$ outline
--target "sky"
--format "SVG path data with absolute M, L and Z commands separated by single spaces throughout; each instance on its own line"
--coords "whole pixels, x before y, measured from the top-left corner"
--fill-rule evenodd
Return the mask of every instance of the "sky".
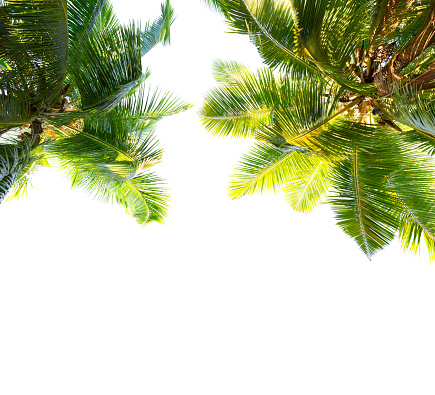
M 230 201 L 225 187 L 239 157 L 248 150 L 252 142 L 211 137 L 198 122 L 197 107 L 161 122 L 156 133 L 166 154 L 155 170 L 168 181 L 172 201 L 165 225 L 153 224 L 141 227 L 119 207 L 98 203 L 79 190 L 71 190 L 68 181 L 50 169 L 44 169 L 34 177 L 33 187 L 22 200 L 0 205 L 0 393 L 7 395 L 42 394 L 216 395 L 313 394 L 434 394 L 435 342 L 434 332 L 435 268 L 424 253 L 419 257 L 402 252 L 397 241 L 369 261 L 354 242 L 338 228 L 328 207 L 321 207 L 309 216 L 293 212 L 280 195 L 266 194 Z M 197 0 L 171 0 L 177 17 L 172 29 L 172 46 L 156 47 L 142 62 L 152 70 L 151 82 L 199 106 L 203 96 L 214 84 L 210 69 L 215 58 L 240 61 L 256 69 L 262 62 L 246 37 L 228 33 L 222 18 Z M 160 1 L 115 0 L 114 4 L 120 18 L 149 20 L 159 16 Z

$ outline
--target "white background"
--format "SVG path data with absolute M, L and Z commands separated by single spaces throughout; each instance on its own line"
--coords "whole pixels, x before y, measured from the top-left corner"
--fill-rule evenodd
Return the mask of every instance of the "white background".
M 231 201 L 226 194 L 226 184 L 238 157 L 249 148 L 250 142 L 215 138 L 206 134 L 196 116 L 197 107 L 161 123 L 157 131 L 166 156 L 157 171 L 168 180 L 173 200 L 165 225 L 152 224 L 142 229 L 120 209 L 95 202 L 78 190 L 70 191 L 68 182 L 48 168 L 34 177 L 34 187 L 23 200 L 0 205 L 0 393 L 6 395 L 42 394 L 47 395 L 145 394 L 149 395 L 370 394 L 433 394 L 435 390 L 434 370 L 435 366 L 435 267 L 424 254 L 420 257 L 402 253 L 397 242 L 368 261 L 354 242 L 339 230 L 326 206 L 307 216 L 293 212 L 280 196 L 262 195 Z M 239 60 L 255 68 L 261 63 L 246 37 L 223 33 L 227 29 L 221 18 L 197 0 L 171 0 L 178 16 L 172 30 L 172 46 L 155 48 L 143 62 L 152 69 L 152 82 L 170 90 L 198 105 L 212 85 L 211 68 L 214 58 Z M 151 19 L 159 15 L 159 1 L 117 0 L 115 6 L 122 18 Z

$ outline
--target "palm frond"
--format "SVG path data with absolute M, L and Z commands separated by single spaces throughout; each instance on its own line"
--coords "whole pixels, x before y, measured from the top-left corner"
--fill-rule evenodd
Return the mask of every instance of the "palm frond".
M 305 167 L 309 166 L 310 161 L 309 152 L 299 147 L 289 147 L 286 149 L 282 149 L 267 143 L 261 142 L 257 142 L 253 147 L 248 154 L 244 155 L 235 169 L 236 173 L 233 175 L 229 185 L 230 197 L 234 199 L 245 195 L 270 191 L 277 191 L 286 182 L 290 180 L 295 173 L 302 172 Z
M 217 62 L 214 67 L 214 72 L 222 86 L 214 89 L 205 96 L 205 102 L 199 113 L 202 121 L 207 130 L 216 135 L 224 136 L 243 137 L 254 136 L 259 128 L 272 122 L 272 112 L 275 105 L 279 103 L 279 83 L 269 69 L 260 70 L 255 74 L 245 67 L 235 62 Z
M 106 0 L 69 0 L 67 9 L 68 13 L 68 25 L 70 45 L 74 46 L 81 41 L 82 36 L 90 33 L 102 9 L 106 2 Z
M 137 128 L 141 130 L 146 126 L 146 130 L 151 130 L 150 127 L 155 124 L 161 119 L 165 117 L 177 114 L 190 108 L 191 104 L 179 98 L 173 94 L 158 87 L 147 86 L 143 83 L 146 78 L 146 74 L 144 78 L 139 80 L 136 86 L 127 93 L 124 96 L 114 108 L 100 107 L 83 110 L 70 111 L 44 114 L 47 123 L 55 127 L 59 127 L 67 125 L 77 120 L 104 117 L 108 111 L 111 113 L 111 117 L 117 117 L 125 122 L 129 122 L 132 128 Z
M 291 7 L 285 2 L 277 2 L 273 0 L 256 1 L 248 0 L 218 0 L 217 2 L 227 20 L 232 32 L 249 35 L 250 39 L 257 48 L 265 63 L 269 66 L 280 69 L 297 68 L 305 70 L 309 69 L 320 72 L 319 68 L 303 59 L 299 54 L 296 39 L 295 31 L 296 27 L 294 23 L 292 11 Z
M 158 147 L 152 132 L 154 124 L 147 124 L 141 117 L 135 118 L 142 111 L 146 113 L 146 104 L 143 97 L 135 100 L 132 96 L 125 99 L 117 108 L 97 118 L 87 118 L 75 128 L 68 126 L 57 128 L 59 136 L 57 140 L 45 146 L 47 157 L 71 179 L 74 187 L 81 187 L 103 201 L 115 201 L 124 206 L 128 212 L 140 223 L 155 221 L 161 222 L 166 211 L 167 194 L 162 186 L 161 179 L 149 172 L 149 168 L 161 160 L 162 151 Z M 133 107 L 137 112 L 132 111 Z
M 0 17 L 2 29 L 2 39 L 0 43 L 0 58 L 7 63 L 10 69 L 0 69 L 0 125 L 4 126 L 31 119 L 40 113 L 56 99 L 60 92 L 65 78 L 68 52 L 68 37 L 66 7 L 66 1 L 56 0 L 11 0 L 0 2 Z
M 127 95 L 111 113 L 111 117 L 117 117 L 121 120 L 131 123 L 133 129 L 141 130 L 148 125 L 157 121 L 165 117 L 174 115 L 189 109 L 192 105 L 179 98 L 173 94 L 158 87 L 144 86 L 132 95 Z
M 352 152 L 354 144 L 360 144 L 361 136 L 373 133 L 371 127 L 346 120 L 345 115 L 354 109 L 364 100 L 358 96 L 345 106 L 339 103 L 343 91 L 341 87 L 310 73 L 292 71 L 286 74 L 275 73 L 268 69 L 263 69 L 253 73 L 246 68 L 236 63 L 222 63 L 215 64 L 215 73 L 221 85 L 205 95 L 205 103 L 200 111 L 200 117 L 207 130 L 216 135 L 238 137 L 253 137 L 277 145 L 287 144 L 300 146 L 318 151 L 327 156 L 345 156 Z
M 412 40 L 417 36 L 427 22 L 427 18 L 432 2 L 431 0 L 421 0 L 419 1 L 414 1 L 407 11 L 406 15 L 406 19 L 402 20 L 391 35 L 386 37 L 387 39 L 396 41 L 397 45 L 397 50 L 401 50 Z
M 431 260 L 435 260 L 435 211 L 433 208 L 433 203 L 435 196 L 433 176 L 427 178 L 426 182 L 422 182 L 421 177 L 421 171 L 419 175 L 418 183 L 407 174 L 408 178 L 407 183 L 403 183 L 403 174 L 401 181 L 393 180 L 392 187 L 402 209 L 401 214 L 401 219 L 399 231 L 399 237 L 403 249 L 416 253 L 420 253 L 421 242 L 424 240 L 427 247 Z M 408 192 L 412 188 L 412 195 Z
M 212 68 L 212 74 L 214 78 L 219 84 L 224 86 L 229 85 L 237 84 L 244 81 L 246 79 L 252 78 L 252 71 L 246 66 L 238 62 L 234 61 L 226 61 L 218 59 L 214 61 Z
M 59 163 L 63 173 L 72 180 L 72 187 L 83 189 L 96 199 L 108 203 L 116 203 L 124 207 L 126 214 L 130 215 L 140 224 L 145 224 L 154 221 L 162 223 L 166 215 L 169 197 L 163 180 L 148 170 L 138 173 L 131 177 L 121 177 L 115 173 L 108 177 L 107 172 L 101 173 L 97 170 L 92 170 L 64 161 Z
M 336 165 L 332 174 L 332 184 L 335 190 L 330 200 L 338 225 L 350 236 L 355 240 L 361 249 L 370 259 L 373 255 L 391 242 L 399 225 L 397 217 L 395 197 L 386 189 L 386 170 L 379 166 L 374 167 L 370 154 L 355 148 L 353 154 L 346 160 Z
M 174 20 L 174 11 L 169 1 L 170 0 L 166 0 L 166 2 L 161 5 L 161 16 L 156 20 L 152 22 L 147 23 L 143 30 L 141 30 L 141 56 L 143 56 L 151 50 L 157 43 L 162 42 L 163 44 L 170 43 L 170 27 Z
M 415 87 L 403 85 L 398 87 L 391 93 L 390 97 L 382 102 L 382 109 L 385 114 L 410 128 L 418 131 L 430 139 L 435 139 L 435 93 L 429 92 L 420 92 Z
M 415 0 L 375 0 L 373 6 L 373 14 L 369 31 L 370 47 L 375 48 L 383 43 L 389 42 L 392 34 L 402 24 L 404 19 L 408 19 L 412 13 L 414 7 L 411 7 Z
M 81 110 L 97 108 L 107 111 L 116 106 L 122 99 L 137 83 L 142 74 L 140 47 L 140 32 L 133 22 L 126 26 L 120 26 L 111 6 L 106 3 L 98 17 L 90 34 L 83 37 L 70 53 L 69 62 L 69 70 L 71 77 L 81 96 Z
M 358 97 L 345 106 L 339 103 L 342 92 L 341 88 L 326 81 L 308 74 L 304 76 L 298 73 L 290 73 L 281 78 L 279 86 L 279 101 L 273 110 L 273 122 L 261 131 L 264 136 L 269 134 L 282 137 L 288 144 L 304 146 L 315 149 L 329 155 L 348 152 L 351 145 L 358 139 L 361 133 L 366 133 L 367 129 L 363 126 L 344 120 L 344 115 L 358 105 L 363 99 Z
M 13 186 L 16 179 L 19 174 L 29 161 L 31 156 L 31 143 L 27 140 L 20 141 L 12 137 L 3 137 L 0 141 L 0 204 Z
M 310 74 L 292 72 L 280 77 L 279 82 L 273 86 L 274 90 L 270 95 L 273 101 L 273 117 L 270 124 L 256 131 L 256 137 L 262 139 L 281 137 L 287 144 L 300 146 L 315 150 L 327 156 L 347 156 L 352 150 L 354 144 L 362 145 L 362 136 L 373 133 L 370 127 L 350 120 L 346 120 L 345 115 L 353 110 L 363 101 L 363 97 L 357 97 L 348 104 L 340 104 L 340 99 L 343 92 L 342 88 L 325 80 Z
M 413 36 L 407 37 L 409 39 L 404 42 L 402 47 L 397 49 L 394 55 L 387 66 L 387 70 L 397 75 L 415 59 L 419 58 L 427 49 L 434 45 L 435 41 L 435 36 L 433 32 L 433 28 L 435 21 L 435 3 L 422 2 L 428 6 L 423 13 L 421 18 L 414 18 L 414 24 L 410 24 L 410 27 L 415 28 L 419 27 L 419 30 L 411 29 Z
M 435 198 L 435 164 L 433 157 L 423 152 L 417 143 L 409 139 L 402 133 L 395 133 L 383 147 L 389 146 L 390 153 L 386 167 L 391 169 L 388 179 L 387 188 L 396 199 L 400 222 L 399 231 L 399 236 L 403 249 L 419 254 L 421 243 L 425 240 L 431 259 L 435 260 L 435 211 L 433 207 L 433 202 Z
M 368 125 L 340 118 L 327 118 L 321 123 L 312 125 L 309 127 L 290 134 L 291 130 L 286 128 L 289 124 L 289 120 L 285 118 L 285 114 L 280 113 L 276 115 L 274 126 L 274 130 L 277 135 L 282 134 L 288 144 L 295 145 L 313 150 L 327 158 L 334 160 L 346 157 L 353 152 L 354 145 L 358 145 L 362 150 L 371 143 L 365 138 L 372 135 L 377 132 L 375 125 Z
M 267 65 L 277 69 L 286 70 L 311 71 L 331 80 L 355 92 L 368 94 L 374 92 L 374 87 L 370 84 L 357 84 L 350 73 L 345 72 L 339 67 L 348 62 L 356 49 L 360 46 L 361 38 L 366 36 L 364 28 L 368 17 L 367 8 L 358 2 L 346 2 L 338 0 L 333 2 L 324 0 L 305 5 L 305 1 L 295 2 L 268 0 L 261 1 L 247 0 L 219 0 L 220 7 L 230 26 L 234 32 L 249 35 Z M 318 26 L 314 25 L 314 20 L 322 20 L 322 24 Z
M 32 106 L 31 101 L 30 94 L 24 90 L 16 89 L 16 86 L 25 86 L 28 82 L 26 77 L 20 72 L 16 70 L 1 69 L 0 72 L 0 134 L 1 134 L 11 128 L 20 126 L 31 120 L 31 110 Z
M 311 213 L 320 202 L 324 201 L 331 188 L 330 171 L 331 173 L 331 164 L 319 157 L 313 156 L 301 163 L 299 160 L 300 166 L 294 167 L 288 175 L 283 191 L 286 200 L 294 210 L 304 213 Z
M 36 171 L 42 167 L 49 167 L 49 164 L 46 159 L 43 152 L 43 146 L 39 145 L 31 151 L 30 155 L 24 167 L 20 171 L 17 175 L 13 184 L 9 191 L 7 198 L 7 201 L 10 201 L 14 199 L 20 199 L 26 195 L 28 189 L 31 184 L 31 180 Z
M 123 177 L 128 177 L 145 167 L 148 167 L 160 161 L 162 153 L 158 146 L 151 132 L 143 135 L 131 129 L 131 125 L 114 116 L 109 113 L 106 117 L 84 121 L 83 128 L 73 128 L 65 126 L 59 129 L 59 134 L 67 138 L 61 137 L 45 146 L 45 151 L 49 156 L 58 159 L 67 160 L 76 165 L 96 169 L 102 174 L 106 172 L 109 178 L 114 172 Z
M 369 1 L 320 0 L 315 2 L 304 0 L 291 0 L 292 12 L 296 27 L 298 45 L 305 55 L 323 67 L 340 70 L 349 62 L 367 34 L 367 26 L 370 16 Z

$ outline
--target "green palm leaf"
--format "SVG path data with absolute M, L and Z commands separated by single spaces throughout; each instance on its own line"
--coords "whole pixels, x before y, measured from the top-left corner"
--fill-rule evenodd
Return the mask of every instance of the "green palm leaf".
M 217 11 L 221 10 L 220 9 L 220 7 L 219 0 L 203 0 L 204 4 L 205 3 L 213 9 Z
M 158 100 L 146 100 L 142 90 L 142 95 L 127 97 L 113 110 L 97 118 L 87 118 L 76 128 L 65 126 L 57 128 L 60 138 L 44 147 L 49 159 L 53 160 L 53 165 L 64 171 L 73 182 L 73 186 L 83 188 L 98 198 L 104 201 L 115 201 L 124 206 L 128 212 L 140 223 L 144 223 L 155 220 L 161 222 L 166 211 L 167 201 L 167 195 L 160 179 L 149 172 L 149 168 L 161 159 L 162 151 L 158 148 L 152 132 L 155 122 L 147 123 L 144 118 L 150 109 L 156 110 L 151 120 L 161 117 L 166 107 Z
M 245 195 L 270 191 L 276 191 L 296 173 L 309 164 L 311 160 L 307 151 L 298 147 L 289 147 L 286 149 L 282 149 L 264 142 L 257 142 L 248 154 L 243 156 L 240 162 L 236 168 L 229 185 L 230 195 L 233 199 L 238 198 Z
M 32 106 L 31 103 L 30 93 L 25 91 L 15 90 L 15 85 L 24 86 L 27 82 L 26 77 L 16 70 L 1 69 L 0 72 L 0 135 L 11 128 L 20 126 L 27 122 L 29 122 L 32 116 L 31 111 Z
M 422 189 L 420 184 L 416 189 L 414 184 L 412 185 L 414 194 L 403 193 L 403 183 L 395 185 L 394 191 L 402 208 L 399 236 L 403 249 L 416 253 L 420 252 L 421 242 L 424 240 L 428 250 L 431 260 L 435 260 L 435 213 L 432 207 L 435 196 L 434 189 L 434 181 L 432 176 L 429 188 Z
M 117 117 L 120 121 L 124 120 L 130 122 L 131 128 L 141 130 L 151 130 L 150 127 L 156 124 L 156 122 L 165 117 L 174 115 L 186 110 L 191 107 L 191 104 L 182 100 L 171 93 L 158 88 L 142 86 L 132 94 L 128 94 L 111 113 L 111 117 Z
M 92 108 L 99 108 L 108 110 L 116 106 L 122 99 L 137 83 L 142 74 L 140 34 L 134 23 L 124 27 L 119 25 L 110 5 L 106 4 L 99 15 L 94 26 L 89 35 L 83 37 L 75 46 L 69 57 L 69 70 L 73 82 L 80 94 L 81 100 L 81 110 L 86 110 Z
M 254 73 L 241 65 L 233 62 L 215 64 L 215 74 L 221 85 L 205 95 L 205 102 L 200 112 L 201 119 L 207 130 L 216 135 L 238 137 L 253 137 L 277 145 L 296 145 L 315 150 L 329 156 L 345 156 L 351 152 L 355 143 L 360 144 L 361 136 L 373 132 L 369 127 L 344 119 L 344 114 L 355 109 L 364 99 L 358 96 L 346 105 L 341 105 L 339 101 L 343 92 L 342 88 L 311 73 L 304 73 L 293 71 L 286 74 L 279 74 L 265 68 Z
M 25 140 L 21 142 L 12 137 L 6 138 L 2 137 L 0 143 L 0 201 L 1 203 L 12 187 L 17 177 L 22 170 L 29 162 L 31 155 L 31 145 L 29 141 Z
M 393 240 L 398 224 L 394 196 L 387 191 L 385 171 L 380 167 L 374 168 L 368 154 L 355 148 L 353 154 L 346 160 L 335 166 L 332 175 L 332 183 L 335 191 L 330 200 L 338 225 L 350 236 L 354 239 L 369 259 L 378 251 L 387 245 Z
M 30 155 L 26 163 L 19 172 L 16 177 L 13 184 L 8 193 L 7 200 L 8 201 L 15 199 L 20 199 L 26 194 L 28 189 L 31 184 L 31 180 L 36 171 L 42 167 L 49 167 L 49 164 L 44 155 L 43 149 L 43 145 L 40 145 L 31 151 Z
M 60 164 L 63 172 L 72 180 L 72 187 L 77 188 L 81 188 L 103 202 L 110 203 L 116 203 L 124 207 L 126 214 L 130 215 L 140 224 L 144 224 L 154 221 L 163 222 L 168 206 L 168 196 L 163 180 L 148 170 L 136 174 L 130 178 L 121 177 L 118 173 L 113 173 L 109 176 L 107 171 L 101 171 L 101 167 L 90 171 L 86 167 L 78 166 L 74 163 L 68 163 L 64 158 Z
M 80 134 L 78 139 L 73 137 L 62 140 L 53 146 L 48 147 L 47 154 L 53 166 L 58 167 L 72 180 L 72 186 L 81 188 L 97 198 L 105 202 L 116 202 L 125 207 L 127 213 L 134 217 L 139 223 L 144 224 L 150 221 L 162 222 L 166 212 L 168 196 L 162 180 L 151 172 L 148 168 L 160 160 L 161 154 L 151 140 L 144 140 L 141 145 L 140 151 L 149 155 L 140 158 L 136 156 L 130 157 L 118 147 L 110 146 L 103 138 L 99 139 Z M 138 153 L 139 148 L 134 152 L 129 153 L 133 155 Z M 86 140 L 93 142 L 86 145 Z
M 413 1 L 391 0 L 284 0 L 207 0 L 209 4 L 220 9 L 234 33 L 248 34 L 269 68 L 255 73 L 236 63 L 220 62 L 215 65 L 215 77 L 220 85 L 207 94 L 200 115 L 205 126 L 213 134 L 235 137 L 250 137 L 260 141 L 240 162 L 230 184 L 230 193 L 233 198 L 257 192 L 282 190 L 291 206 L 300 212 L 309 212 L 332 191 L 329 199 L 340 227 L 356 241 L 366 255 L 370 257 L 389 243 L 398 232 L 404 248 L 417 252 L 425 239 L 431 258 L 435 257 L 433 156 L 435 152 L 434 94 L 435 68 L 435 36 L 432 31 L 435 18 L 435 3 L 431 0 Z
M 352 144 L 359 142 L 361 134 L 367 133 L 367 128 L 358 124 L 344 120 L 344 114 L 353 109 L 362 102 L 362 98 L 357 97 L 347 105 L 340 105 L 339 101 L 343 92 L 341 88 L 324 80 L 309 74 L 290 73 L 280 78 L 279 91 L 279 100 L 274 107 L 273 122 L 261 132 L 266 135 L 281 136 L 288 144 L 303 146 L 320 151 L 327 155 L 336 155 L 345 154 L 351 150 Z
M 342 70 L 346 63 L 350 61 L 362 41 L 366 37 L 367 26 L 370 16 L 369 1 L 320 0 L 315 2 L 304 0 L 291 0 L 292 13 L 297 35 L 296 39 L 301 52 L 308 58 L 313 60 L 323 68 Z
M 403 28 L 405 20 L 411 20 L 417 17 L 416 13 L 420 13 L 414 5 L 415 1 L 401 0 L 378 0 L 373 2 L 373 14 L 369 31 L 370 46 L 373 48 L 388 42 L 394 37 L 394 34 L 400 33 Z
M 160 161 L 162 153 L 153 136 L 156 123 L 162 118 L 187 109 L 191 106 L 167 92 L 144 86 L 150 71 L 142 71 L 141 57 L 158 42 L 169 42 L 173 11 L 168 0 L 163 4 L 161 17 L 141 30 L 132 22 L 125 27 L 120 24 L 109 2 L 102 0 L 62 0 L 16 0 L 0 1 L 0 61 L 0 199 L 10 190 L 10 197 L 19 197 L 24 194 L 33 172 L 42 165 L 53 164 L 69 176 L 74 187 L 81 187 L 104 201 L 118 202 L 141 224 L 156 220 L 161 223 L 166 212 L 168 196 L 162 180 L 150 171 L 150 167 Z M 16 136 L 11 145 L 4 137 Z M 55 136 L 50 140 L 47 136 L 54 131 Z
M 10 69 L 0 69 L 0 127 L 7 127 L 30 120 L 35 117 L 56 100 L 65 78 L 68 49 L 68 39 L 66 5 L 66 1 L 56 0 L 11 0 L 0 2 L 0 14 L 2 38 L 0 45 L 0 58 L 7 63 Z
M 331 182 L 330 178 L 331 168 L 331 164 L 318 157 L 314 156 L 303 162 L 298 162 L 299 166 L 293 168 L 289 173 L 283 190 L 286 200 L 294 210 L 304 213 L 310 213 L 317 205 L 325 199 L 331 188 Z
M 170 27 L 174 20 L 174 11 L 170 4 L 169 0 L 165 0 L 167 2 L 161 5 L 161 16 L 156 20 L 151 23 L 147 23 L 145 27 L 141 32 L 141 55 L 143 56 L 151 50 L 157 43 L 162 42 L 163 44 L 170 43 Z
M 266 69 L 259 71 L 255 74 L 245 67 L 235 62 L 220 62 L 214 64 L 214 73 L 220 83 L 220 87 L 214 89 L 206 95 L 204 104 L 199 113 L 202 121 L 207 130 L 216 135 L 238 137 L 253 137 L 257 129 L 272 122 L 272 112 L 275 102 L 279 102 L 279 83 L 271 71 Z
M 397 205 L 399 212 L 400 225 L 399 230 L 399 238 L 404 249 L 416 253 L 420 251 L 421 244 L 424 240 L 428 248 L 430 258 L 435 261 L 435 211 L 433 207 L 433 202 L 435 198 L 435 164 L 432 157 L 422 152 L 417 143 L 410 141 L 403 133 L 394 135 L 389 141 L 391 153 L 387 167 L 391 168 L 391 172 L 388 178 L 388 188 L 397 200 Z
M 106 0 L 69 0 L 67 9 L 68 13 L 68 26 L 70 42 L 72 46 L 76 45 L 84 35 L 88 35 L 91 31 L 102 9 L 106 2 Z
M 233 32 L 243 34 L 247 33 L 268 66 L 287 69 L 289 66 L 320 71 L 317 67 L 307 62 L 298 55 L 298 49 L 295 41 L 295 27 L 292 16 L 291 8 L 284 2 L 279 3 L 272 0 L 257 1 L 247 0 L 216 0 L 219 6 L 226 18 Z
M 274 68 L 285 70 L 291 69 L 302 71 L 310 71 L 331 79 L 342 86 L 355 92 L 368 94 L 374 91 L 372 84 L 359 84 L 348 70 L 343 72 L 341 66 L 352 60 L 353 53 L 360 47 L 361 40 L 366 36 L 365 29 L 368 22 L 369 13 L 363 2 L 336 1 L 332 2 L 327 0 L 305 3 L 305 1 L 277 2 L 273 0 L 256 1 L 252 0 L 218 0 L 219 5 L 233 31 L 242 34 L 248 34 L 262 56 L 266 64 Z M 322 21 L 321 26 L 316 26 L 316 21 Z
M 382 109 L 387 115 L 405 125 L 420 132 L 426 136 L 430 137 L 435 136 L 435 121 L 434 117 L 435 113 L 434 107 L 435 103 L 435 93 L 420 92 L 414 87 L 405 85 L 396 88 L 392 93 L 389 98 L 382 103 Z

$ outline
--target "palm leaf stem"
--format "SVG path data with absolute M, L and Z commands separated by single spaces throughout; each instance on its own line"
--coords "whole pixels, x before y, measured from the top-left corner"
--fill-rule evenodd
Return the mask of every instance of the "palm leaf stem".
M 295 205 L 295 207 L 299 207 L 299 206 L 303 199 L 305 194 L 309 187 L 312 181 L 315 177 L 319 171 L 319 170 L 323 164 L 321 161 L 320 161 L 316 168 L 313 172 L 309 179 L 306 183 L 303 189 L 300 194 L 298 199 Z
M 102 140 L 95 136 L 78 129 L 70 126 L 62 126 L 65 128 L 69 129 L 77 134 L 80 134 L 103 145 L 112 150 L 123 156 L 129 160 L 133 162 L 136 160 L 133 158 L 127 153 L 115 146 L 103 140 Z M 63 132 L 60 128 L 54 127 L 57 130 L 61 133 L 67 136 L 69 136 L 67 134 Z
M 117 93 L 113 94 L 108 98 L 107 97 L 102 99 L 98 102 L 86 107 L 82 108 L 82 112 L 83 111 L 94 109 L 99 107 L 108 108 L 107 104 L 109 103 L 110 108 L 114 108 L 116 103 L 117 105 L 123 97 L 135 87 L 137 86 L 140 80 L 136 79 L 131 81 L 124 85 L 118 88 Z
M 356 194 L 356 200 L 358 212 L 359 224 L 360 229 L 369 260 L 371 257 L 369 246 L 366 235 L 366 231 L 363 223 L 361 202 L 360 189 L 358 177 L 358 166 L 357 151 L 354 147 L 353 159 L 354 183 Z
M 248 189 L 253 185 L 255 185 L 258 181 L 260 179 L 264 176 L 264 174 L 271 172 L 276 168 L 277 168 L 284 162 L 292 155 L 294 154 L 294 151 L 291 151 L 285 155 L 279 159 L 280 160 L 274 162 L 269 166 L 263 168 L 261 172 L 258 173 L 255 177 L 251 178 L 247 184 L 246 183 L 242 190 L 246 190 Z
M 362 123 L 364 118 L 366 114 L 367 108 L 367 102 L 363 102 L 360 110 L 360 114 L 358 118 L 358 122 L 361 123 Z
M 202 118 L 218 120 L 230 120 L 237 119 L 248 118 L 252 116 L 256 116 L 266 114 L 271 112 L 270 108 L 265 110 L 262 110 L 254 112 L 252 112 L 244 114 L 236 115 L 224 116 L 220 116 L 216 117 L 212 116 L 201 115 Z
M 299 140 L 307 136 L 308 135 L 313 133 L 324 127 L 327 124 L 342 114 L 359 104 L 365 98 L 362 96 L 356 98 L 350 103 L 337 112 L 331 116 L 326 118 L 322 121 L 320 125 L 317 126 L 313 129 L 311 129 L 302 134 L 295 137 L 286 141 L 289 143 Z
M 143 197 L 139 190 L 132 184 L 130 180 L 126 180 L 126 182 L 132 189 L 135 193 L 143 202 L 146 208 L 147 212 L 146 220 L 142 222 L 145 223 L 148 221 L 150 215 L 150 211 L 149 206 L 147 202 Z

